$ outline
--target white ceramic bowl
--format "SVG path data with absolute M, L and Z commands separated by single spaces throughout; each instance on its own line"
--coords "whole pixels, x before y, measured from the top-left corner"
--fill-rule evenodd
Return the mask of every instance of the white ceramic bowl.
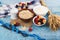
M 33 9 L 33 10 L 37 16 L 38 15 L 45 16 L 47 14 L 48 10 L 48 8 L 47 7 L 38 5 L 39 6 L 35 6 Z
M 37 17 L 36 15 L 33 19 L 33 23 L 37 26 L 41 26 L 46 24 L 38 25 L 34 22 L 35 18 L 37 18 Z M 46 19 L 43 15 L 42 18 Z

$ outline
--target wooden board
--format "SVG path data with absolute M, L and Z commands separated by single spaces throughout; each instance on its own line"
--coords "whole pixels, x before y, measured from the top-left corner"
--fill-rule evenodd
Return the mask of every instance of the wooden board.
M 33 23 L 32 22 L 32 18 L 30 21 L 26 22 L 22 21 L 24 20 L 18 19 L 14 19 L 16 20 L 11 20 L 11 24 L 15 24 L 16 22 L 20 23 L 21 26 L 31 27 Z

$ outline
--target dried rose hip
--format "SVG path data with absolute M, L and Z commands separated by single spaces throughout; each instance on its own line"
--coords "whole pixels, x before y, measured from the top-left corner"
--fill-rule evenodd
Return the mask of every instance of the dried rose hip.
M 13 25 L 15 26 L 19 26 L 21 24 L 17 22 L 15 22 L 17 23 Z
M 32 30 L 31 26 L 29 29 L 30 33 Z
M 36 24 L 38 23 L 38 19 L 36 17 L 34 21 Z

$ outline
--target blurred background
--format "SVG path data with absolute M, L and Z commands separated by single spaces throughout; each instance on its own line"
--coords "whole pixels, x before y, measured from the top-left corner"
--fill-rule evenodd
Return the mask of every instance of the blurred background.
M 58 30 L 55 32 L 52 31 L 48 28 L 50 27 L 45 26 L 41 27 L 37 27 L 33 25 L 33 31 L 31 32 L 26 31 L 29 32 L 27 33 L 33 34 L 33 33 L 38 35 L 42 37 L 43 38 L 47 39 L 48 40 L 60 40 L 60 30 Z M 34 38 L 30 37 L 24 37 L 20 34 L 18 34 L 14 32 L 8 30 L 0 26 L 0 40 L 36 40 Z M 60 0 L 44 0 L 51 11 L 55 14 L 60 15 Z M 25 1 L 23 2 L 28 1 L 32 1 L 30 0 L 0 0 L 0 2 L 2 2 L 4 4 L 13 4 L 18 3 L 22 1 Z M 0 19 L 4 21 L 9 22 L 10 18 L 9 20 L 9 16 L 8 18 L 0 18 Z M 36 0 L 36 1 L 37 1 L 38 0 Z M 7 19 L 7 20 L 6 21 L 6 19 Z

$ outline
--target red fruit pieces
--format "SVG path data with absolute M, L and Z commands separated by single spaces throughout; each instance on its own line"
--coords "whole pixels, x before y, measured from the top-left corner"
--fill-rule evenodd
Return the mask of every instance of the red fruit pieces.
M 18 26 L 21 24 L 17 22 L 15 22 L 17 23 L 13 25 Z
M 35 18 L 34 22 L 37 24 L 38 22 L 38 18 Z
M 32 30 L 31 26 L 29 29 L 29 32 L 33 31 Z

